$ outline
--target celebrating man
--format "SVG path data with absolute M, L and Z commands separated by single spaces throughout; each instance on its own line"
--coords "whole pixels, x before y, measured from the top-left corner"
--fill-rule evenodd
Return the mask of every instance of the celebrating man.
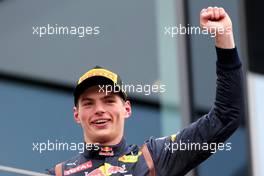
M 86 144 L 94 144 L 94 148 L 87 150 L 71 159 L 58 164 L 49 173 L 59 176 L 63 175 L 80 176 L 108 176 L 112 175 L 141 176 L 149 175 L 168 176 L 182 176 L 205 160 L 214 152 L 212 148 L 200 148 L 195 150 L 188 148 L 184 150 L 171 150 L 171 146 L 194 143 L 200 145 L 205 145 L 212 146 L 212 144 L 218 145 L 228 139 L 239 126 L 239 119 L 244 115 L 243 80 L 241 69 L 241 63 L 238 56 L 234 41 L 231 21 L 228 15 L 223 8 L 213 7 L 208 7 L 207 9 L 203 9 L 200 14 L 200 23 L 202 28 L 206 29 L 215 34 L 215 41 L 217 57 L 217 84 L 215 101 L 209 113 L 176 134 L 170 136 L 159 138 L 149 138 L 140 148 L 136 145 L 128 145 L 124 138 L 124 127 L 125 119 L 131 116 L 131 106 L 126 94 L 121 88 L 116 91 L 115 87 L 123 85 L 120 77 L 115 73 L 106 69 L 98 67 L 91 69 L 82 76 L 80 78 L 74 92 L 74 98 L 75 102 L 74 111 L 74 120 L 82 126 L 84 139 Z M 107 86 L 112 86 L 111 92 L 106 92 Z

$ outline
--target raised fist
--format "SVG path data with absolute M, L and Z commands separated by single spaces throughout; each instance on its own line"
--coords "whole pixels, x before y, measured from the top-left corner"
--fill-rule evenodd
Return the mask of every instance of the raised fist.
M 202 29 L 206 29 L 207 30 L 216 37 L 215 40 L 216 46 L 220 47 L 221 48 L 233 48 L 235 47 L 233 35 L 232 23 L 230 18 L 223 8 L 213 7 L 209 7 L 201 10 L 200 15 L 200 25 Z
M 206 29 L 211 33 L 213 33 L 217 35 L 222 34 L 228 34 L 232 33 L 232 23 L 230 18 L 223 8 L 213 7 L 209 7 L 205 9 L 203 9 L 201 10 L 200 15 L 200 24 L 201 28 Z

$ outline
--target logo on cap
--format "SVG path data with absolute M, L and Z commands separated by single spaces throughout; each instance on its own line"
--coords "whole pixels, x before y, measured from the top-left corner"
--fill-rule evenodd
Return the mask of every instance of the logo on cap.
M 117 82 L 117 76 L 118 78 L 117 74 L 114 73 L 108 70 L 101 68 L 97 68 L 93 69 L 87 72 L 82 76 L 80 78 L 78 82 L 78 85 L 84 81 L 85 80 L 91 77 L 96 76 L 100 76 L 105 77 L 111 80 L 116 84 Z

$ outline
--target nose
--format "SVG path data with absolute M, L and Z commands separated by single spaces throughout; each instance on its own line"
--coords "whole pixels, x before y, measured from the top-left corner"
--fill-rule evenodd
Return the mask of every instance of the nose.
M 95 108 L 95 115 L 101 116 L 102 115 L 106 112 L 105 111 L 103 104 L 99 102 L 97 102 Z

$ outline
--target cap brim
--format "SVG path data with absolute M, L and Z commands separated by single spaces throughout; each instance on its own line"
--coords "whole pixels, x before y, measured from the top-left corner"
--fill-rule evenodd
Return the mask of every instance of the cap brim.
M 76 87 L 74 91 L 74 100 L 76 105 L 77 103 L 77 102 L 81 94 L 87 89 L 93 86 L 100 85 L 113 85 L 114 87 L 115 83 L 110 79 L 102 76 L 94 76 L 92 77 L 91 77 L 85 80 L 78 85 Z M 124 92 L 120 91 L 121 95 L 121 96 L 125 101 L 126 99 L 126 94 Z

